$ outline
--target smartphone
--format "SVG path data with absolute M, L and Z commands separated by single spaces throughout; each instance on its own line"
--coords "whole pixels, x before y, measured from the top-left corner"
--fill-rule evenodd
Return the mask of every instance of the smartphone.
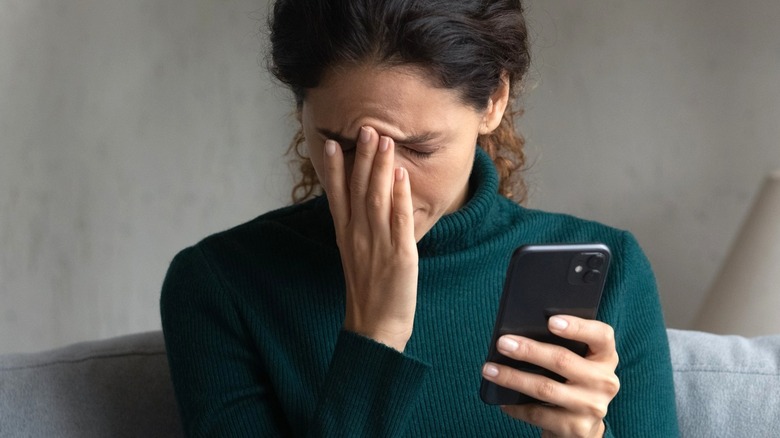
M 488 354 L 487 360 L 525 371 L 541 374 L 561 382 L 566 381 L 563 377 L 546 369 L 521 361 L 514 360 L 501 355 L 496 349 L 496 341 L 505 334 L 514 334 L 565 347 L 582 356 L 587 353 L 588 348 L 586 344 L 565 339 L 552 334 L 548 329 L 548 318 L 554 315 L 565 314 L 593 320 L 597 313 L 611 258 L 610 250 L 606 245 L 599 243 L 580 244 L 524 245 L 515 250 L 510 260 Z M 480 396 L 486 404 L 506 405 L 539 402 L 534 398 L 482 379 Z

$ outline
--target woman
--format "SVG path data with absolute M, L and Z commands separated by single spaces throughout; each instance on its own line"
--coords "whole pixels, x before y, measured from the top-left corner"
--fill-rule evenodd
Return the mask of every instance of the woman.
M 302 158 L 302 177 L 295 189 L 300 202 L 208 238 L 176 256 L 163 285 L 161 309 L 171 371 L 185 429 L 193 436 L 277 435 L 350 436 L 537 436 L 542 429 L 547 436 L 676 436 L 675 406 L 667 341 L 652 272 L 631 234 L 572 217 L 525 209 L 508 198 L 524 198 L 524 189 L 514 174 L 523 164 L 522 140 L 512 129 L 512 103 L 529 66 L 528 41 L 519 0 L 441 2 L 434 0 L 277 0 L 271 21 L 272 71 L 295 95 L 302 130 L 292 145 Z M 510 254 L 523 243 L 604 242 L 613 249 L 613 263 L 596 322 L 563 315 L 550 318 L 551 332 L 589 345 L 585 358 L 561 348 L 510 335 L 500 338 L 497 348 L 505 355 L 550 369 L 567 378 L 565 384 L 484 361 Z M 500 408 L 483 404 L 477 394 L 482 377 L 546 402 Z

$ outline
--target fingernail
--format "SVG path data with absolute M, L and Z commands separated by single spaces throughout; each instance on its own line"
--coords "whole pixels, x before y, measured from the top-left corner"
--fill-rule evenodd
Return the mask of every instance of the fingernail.
M 494 365 L 490 364 L 485 364 L 483 367 L 483 375 L 487 376 L 488 377 L 494 377 L 498 376 L 499 372 L 498 368 Z
M 384 136 L 380 138 L 379 146 L 379 150 L 382 152 L 386 152 L 389 148 L 390 139 L 387 137 L 385 137 Z
M 400 167 L 395 169 L 395 177 L 396 181 L 401 181 L 404 179 L 404 175 L 405 173 L 404 168 L 400 168 Z
M 499 339 L 498 343 L 498 347 L 503 350 L 508 351 L 513 351 L 517 350 L 519 346 L 518 342 L 512 339 L 504 337 L 503 337 Z
M 330 140 L 326 140 L 325 145 L 325 152 L 328 156 L 332 156 L 335 154 L 336 150 L 336 145 L 335 141 Z
M 565 319 L 558 317 L 553 316 L 549 320 L 549 324 L 551 328 L 558 330 L 564 330 L 568 327 L 569 323 Z
M 371 138 L 371 134 L 368 128 L 362 126 L 360 132 L 359 137 L 359 141 L 363 143 L 365 143 L 369 142 Z

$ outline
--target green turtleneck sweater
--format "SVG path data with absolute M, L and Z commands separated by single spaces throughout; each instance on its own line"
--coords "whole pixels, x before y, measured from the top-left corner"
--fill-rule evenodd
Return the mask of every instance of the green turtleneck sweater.
M 526 209 L 497 194 L 498 176 L 489 157 L 478 148 L 470 182 L 474 194 L 463 208 L 442 218 L 419 243 L 418 297 L 413 334 L 403 353 L 341 329 L 344 317 L 344 279 L 326 199 L 322 197 L 262 215 L 253 221 L 212 236 L 175 256 L 162 288 L 161 313 L 170 367 L 184 428 L 189 436 L 501 436 L 524 437 L 539 436 L 540 430 L 503 414 L 496 406 L 487 406 L 479 399 L 480 373 L 486 356 L 509 258 L 515 248 L 525 243 L 604 242 L 614 255 L 598 317 L 614 327 L 620 363 L 616 371 L 622 387 L 608 409 L 606 436 L 673 437 L 677 432 L 672 374 L 664 323 L 651 267 L 631 234 L 569 216 Z

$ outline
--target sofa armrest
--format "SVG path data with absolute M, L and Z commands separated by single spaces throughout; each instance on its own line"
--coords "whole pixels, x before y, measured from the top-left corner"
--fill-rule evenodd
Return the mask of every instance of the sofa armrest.
M 0 437 L 35 436 L 79 437 L 120 436 L 169 437 L 182 436 L 178 413 L 170 378 L 162 333 L 158 331 L 77 344 L 60 349 L 39 353 L 0 356 Z
M 668 331 L 675 385 L 678 417 L 682 437 L 759 437 L 780 436 L 780 335 L 750 338 L 671 329 Z

